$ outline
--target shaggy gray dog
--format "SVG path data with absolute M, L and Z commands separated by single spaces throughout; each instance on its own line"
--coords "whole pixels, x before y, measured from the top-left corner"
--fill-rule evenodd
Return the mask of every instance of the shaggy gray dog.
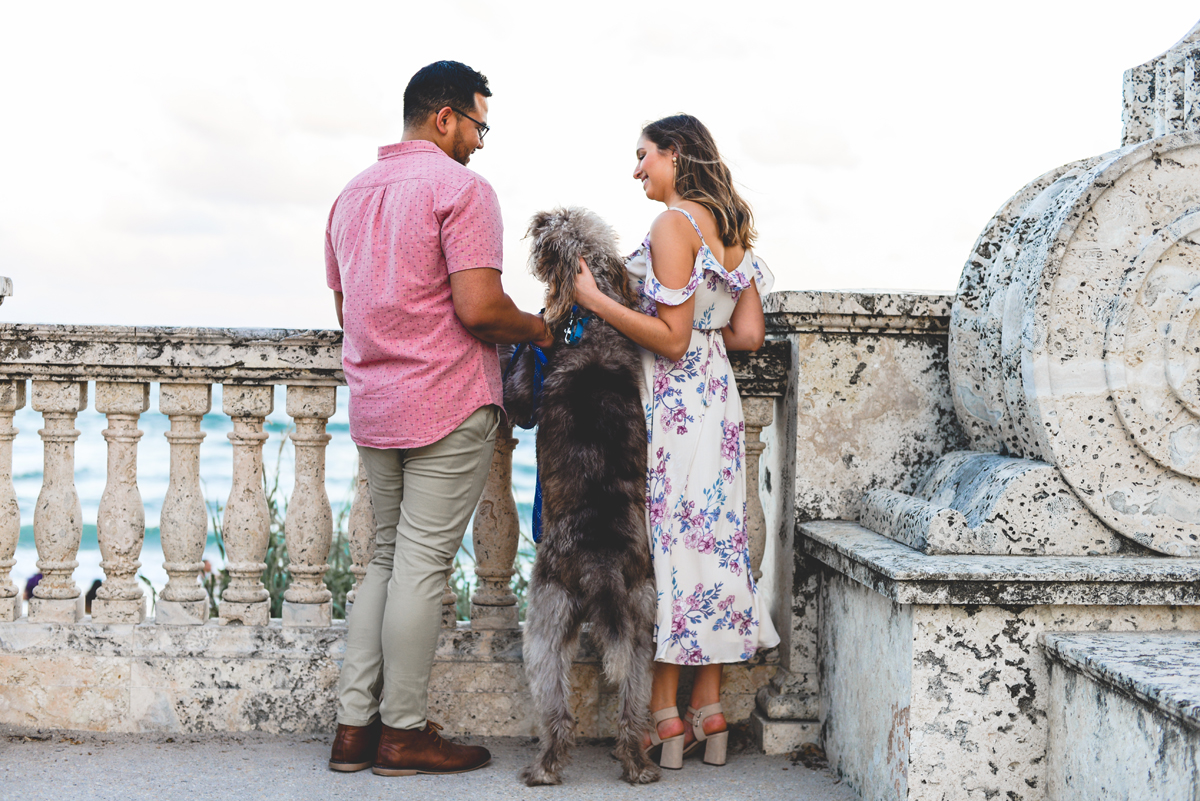
M 622 779 L 635 784 L 657 781 L 662 775 L 641 747 L 643 735 L 648 731 L 655 593 L 645 518 L 647 437 L 640 395 L 641 372 L 638 347 L 596 316 L 583 325 L 580 340 L 569 344 L 579 257 L 585 258 L 601 290 L 631 308 L 636 304 L 611 228 L 593 213 L 577 207 L 538 213 L 530 223 L 532 273 L 547 284 L 546 320 L 557 341 L 547 353 L 542 392 L 536 402 L 538 463 L 542 489 L 542 535 L 530 585 L 524 640 L 524 664 L 540 723 L 540 751 L 534 762 L 519 773 L 529 786 L 559 784 L 574 740 L 574 722 L 569 703 L 571 669 L 581 623 L 591 622 L 591 637 L 603 654 L 604 673 L 620 690 L 616 756 L 622 764 Z M 506 409 L 513 421 L 529 423 L 534 413 L 532 351 L 527 349 L 511 368 L 504 387 Z

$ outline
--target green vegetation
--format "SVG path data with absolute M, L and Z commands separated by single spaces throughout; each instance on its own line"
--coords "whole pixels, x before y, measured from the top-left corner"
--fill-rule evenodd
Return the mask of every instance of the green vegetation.
M 263 476 L 269 514 L 269 539 L 262 581 L 270 594 L 270 616 L 277 619 L 282 613 L 283 595 L 291 580 L 284 530 L 288 502 L 279 488 L 281 458 L 277 458 L 272 476 Z M 333 618 L 345 619 L 345 597 L 354 584 L 347 526 L 354 485 L 352 481 L 335 513 L 333 539 L 324 582 L 332 593 Z M 456 616 L 458 620 L 469 620 L 470 598 L 475 589 L 476 580 L 473 557 L 464 546 L 456 557 L 450 579 L 451 587 L 457 595 Z M 535 554 L 535 545 L 525 532 L 521 531 L 521 539 L 515 565 L 517 572 L 513 580 L 513 590 L 518 599 L 519 618 L 524 621 L 529 576 Z M 203 575 L 203 583 L 208 595 L 211 615 L 217 617 L 220 596 L 230 583 L 229 572 L 224 567 Z M 210 505 L 210 522 L 223 565 L 227 560 L 222 530 L 224 506 L 214 500 Z M 286 435 L 281 439 L 278 456 L 282 457 L 287 440 Z

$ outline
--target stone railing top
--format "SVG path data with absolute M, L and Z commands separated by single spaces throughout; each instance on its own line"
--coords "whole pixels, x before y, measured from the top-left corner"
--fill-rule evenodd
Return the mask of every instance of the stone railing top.
M 1058 663 L 1126 696 L 1150 706 L 1191 729 L 1200 731 L 1200 632 L 1089 632 L 1085 633 L 1044 633 L 1040 639 L 1047 656 Z
M 769 294 L 764 303 L 768 331 L 772 333 L 838 332 L 857 333 L 884 332 L 944 332 L 948 330 L 951 310 L 955 295 L 951 293 L 854 290 L 850 291 L 783 291 Z
M 732 351 L 728 354 L 738 390 L 741 396 L 768 397 L 782 397 L 786 392 L 787 373 L 791 363 L 791 344 L 785 341 L 769 340 L 757 351 L 752 353 Z
M 13 295 L 13 283 L 10 277 L 4 276 L 0 276 L 0 304 L 2 304 L 5 298 Z
M 89 380 L 179 383 L 270 384 L 333 386 L 345 384 L 341 360 L 342 331 L 330 330 L 185 328 L 0 324 L 0 378 L 74 381 Z M 783 396 L 791 351 L 789 343 L 770 341 L 755 353 L 730 353 L 736 382 L 743 396 Z
M 3 324 L 0 328 L 0 377 L 57 380 L 81 380 L 187 382 L 243 384 L 289 384 L 326 386 L 344 384 L 341 362 L 341 332 L 316 330 L 183 328 Z
M 797 525 L 798 545 L 805 553 L 846 576 L 902 604 L 950 604 L 1179 605 L 1200 605 L 1200 559 L 1147 556 L 1021 556 L 927 555 L 849 521 L 816 521 Z

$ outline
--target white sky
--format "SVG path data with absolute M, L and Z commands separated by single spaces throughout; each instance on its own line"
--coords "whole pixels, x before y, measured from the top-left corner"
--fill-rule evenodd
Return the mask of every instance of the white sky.
M 487 145 L 471 163 L 499 192 L 507 230 L 505 285 L 521 305 L 536 311 L 542 290 L 525 272 L 524 225 L 534 211 L 561 203 L 590 206 L 617 227 L 626 251 L 637 245 L 660 207 L 645 199 L 632 177 L 634 143 L 642 123 L 680 110 L 695 114 L 711 128 L 757 216 L 761 254 L 777 273 L 777 289 L 908 288 L 952 290 L 978 232 L 1008 196 L 1048 168 L 1119 145 L 1122 71 L 1166 50 L 1196 22 L 1196 3 L 1171 0 L 1144 5 L 1096 0 L 1020 0 L 1005 2 L 592 3 L 444 0 L 435 3 L 377 2 L 33 3 L 1 0 L 0 273 L 14 278 L 16 294 L 0 308 L 0 321 L 328 328 L 335 324 L 323 270 L 323 229 L 330 204 L 347 181 L 374 160 L 376 147 L 400 139 L 403 89 L 412 73 L 433 60 L 453 57 L 487 74 L 493 89 Z

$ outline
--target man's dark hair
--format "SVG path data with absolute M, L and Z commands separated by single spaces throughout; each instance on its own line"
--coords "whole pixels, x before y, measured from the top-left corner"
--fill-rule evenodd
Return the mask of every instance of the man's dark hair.
M 420 125 L 432 114 L 447 106 L 468 114 L 474 110 L 476 92 L 488 98 L 492 95 L 486 76 L 459 62 L 445 60 L 432 63 L 418 71 L 411 79 L 404 92 L 404 123 L 407 128 Z

